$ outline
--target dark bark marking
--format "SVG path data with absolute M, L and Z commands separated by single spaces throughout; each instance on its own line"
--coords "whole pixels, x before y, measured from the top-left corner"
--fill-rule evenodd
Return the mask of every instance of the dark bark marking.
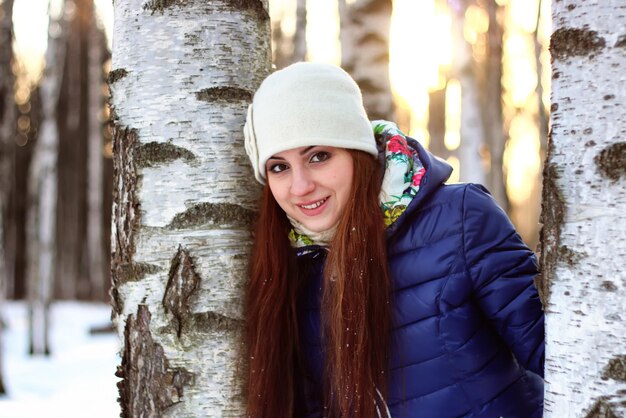
M 118 285 L 129 282 L 136 282 L 142 280 L 146 275 L 155 273 L 161 270 L 160 269 L 159 266 L 147 263 L 127 263 L 125 264 L 121 264 L 117 267 L 118 281 Z
M 619 356 L 612 358 L 604 369 L 602 377 L 604 379 L 611 379 L 623 382 L 626 382 L 626 355 L 619 355 Z
M 613 282 L 609 281 L 603 281 L 601 285 L 601 288 L 606 291 L 613 292 L 617 291 L 617 287 Z
M 602 175 L 612 180 L 617 180 L 622 176 L 626 176 L 626 142 L 618 142 L 606 148 L 593 158 L 599 171 Z
M 235 101 L 239 100 L 248 102 L 252 101 L 253 93 L 247 90 L 233 87 L 213 87 L 211 88 L 203 89 L 195 93 L 198 100 L 211 103 L 221 101 Z
M 175 5 L 180 6 L 184 6 L 188 4 L 188 0 L 151 0 L 144 4 L 143 9 L 150 11 L 152 15 L 157 11 L 163 14 L 166 9 Z
M 619 418 L 613 411 L 611 406 L 606 397 L 601 397 L 594 403 L 589 412 L 584 418 Z
M 369 44 L 374 45 L 380 47 L 384 47 L 388 44 L 388 40 L 380 36 L 378 33 L 366 32 L 357 39 L 357 43 L 360 45 Z M 386 53 L 387 54 L 383 54 L 388 58 L 390 54 Z
M 626 35 L 621 35 L 623 36 L 620 36 L 614 47 L 621 48 L 622 48 L 626 47 Z
M 261 0 L 231 0 L 230 3 L 234 8 L 241 10 L 249 10 L 257 14 L 262 22 L 271 19 L 268 10 L 264 6 Z
M 596 145 L 598 144 L 593 140 L 590 140 L 585 143 L 586 148 L 587 147 L 592 147 Z
M 542 210 L 541 215 L 542 228 L 540 234 L 540 250 L 541 256 L 540 261 L 541 273 L 536 277 L 535 282 L 544 307 L 549 306 L 550 286 L 553 279 L 556 266 L 560 258 L 560 251 L 561 232 L 566 210 L 565 200 L 558 184 L 560 176 L 556 166 L 550 162 L 550 157 L 553 151 L 552 131 L 550 132 L 548 140 L 548 147 L 546 161 L 543 172 Z
M 185 41 L 185 45 L 195 46 L 199 44 L 199 41 L 202 39 L 197 34 L 191 33 L 185 33 L 184 35 Z M 200 69 L 201 72 L 204 69 Z
M 587 56 L 594 52 L 601 50 L 606 46 L 606 42 L 604 38 L 598 36 L 597 32 L 586 29 L 572 28 L 562 28 L 555 31 L 551 37 L 549 50 L 553 58 L 564 59 L 576 56 Z
M 165 292 L 162 303 L 165 311 L 168 315 L 171 323 L 176 331 L 178 338 L 180 338 L 189 321 L 190 311 L 190 299 L 195 292 L 200 281 L 200 276 L 196 273 L 193 261 L 186 249 L 179 245 L 177 252 L 172 260 Z
M 262 0 L 231 0 L 222 2 L 229 8 L 243 11 L 248 10 L 257 14 L 262 21 L 269 20 L 269 13 L 263 5 Z M 181 7 L 188 6 L 191 2 L 188 0 L 151 0 L 144 4 L 143 9 L 149 11 L 152 15 L 157 12 L 164 13 L 166 9 L 176 6 Z
M 576 7 L 576 5 L 571 4 L 567 6 L 568 11 L 571 11 L 575 9 Z
M 570 266 L 574 266 L 579 263 L 581 259 L 587 257 L 587 255 L 584 251 L 580 252 L 573 250 L 566 246 L 560 246 L 558 255 L 560 260 L 561 260 Z
M 555 112 L 558 111 L 559 107 L 558 103 L 552 103 L 551 106 L 550 110 L 551 112 Z
M 110 289 L 109 293 L 111 300 L 112 311 L 111 315 L 111 319 L 113 319 L 116 312 L 118 314 L 122 312 L 124 307 L 123 299 L 119 293 L 118 289 L 113 286 Z
M 126 70 L 122 68 L 118 68 L 120 69 L 116 69 L 109 72 L 107 80 L 108 84 L 111 85 L 122 78 L 126 77 L 128 74 L 127 70 Z
M 224 315 L 210 311 L 199 313 L 193 314 L 194 329 L 200 332 L 230 332 L 242 329 L 244 324 L 243 320 L 228 317 Z
M 366 79 L 356 80 L 358 85 L 362 92 L 363 91 L 372 93 L 376 93 L 384 91 L 385 90 L 380 87 L 382 86 L 377 85 L 373 80 L 365 78 Z M 372 115 L 372 120 L 374 120 L 374 118 Z
M 611 100 L 615 98 L 615 95 L 610 94 L 606 94 L 608 95 L 603 96 L 603 99 L 609 101 L 607 100 Z
M 184 212 L 177 214 L 168 226 L 168 228 L 177 229 L 181 229 L 196 226 L 210 224 L 221 226 L 225 226 L 249 228 L 256 214 L 255 212 L 236 204 L 224 203 L 200 203 L 191 207 Z
M 151 315 L 146 304 L 139 304 L 136 316 L 129 314 L 124 331 L 124 346 L 121 365 L 117 369 L 116 376 L 122 379 L 117 385 L 120 393 L 119 401 L 122 409 L 121 418 L 131 418 L 144 416 L 155 417 L 163 416 L 163 412 L 169 407 L 181 401 L 183 396 L 183 387 L 193 383 L 195 375 L 182 368 L 170 368 L 169 362 L 165 356 L 162 346 L 153 340 L 149 327 Z
M 590 127 L 583 130 L 583 134 L 588 135 L 589 135 L 594 132 L 593 131 Z
M 113 221 L 115 225 L 115 232 L 111 262 L 112 285 L 114 289 L 127 280 L 128 276 L 128 266 L 133 265 L 133 259 L 135 252 L 135 236 L 140 223 L 140 205 L 137 195 L 137 171 L 135 163 L 136 156 L 139 145 L 137 134 L 135 130 L 114 125 L 113 130 L 113 165 L 114 185 L 113 196 L 114 206 Z M 122 309 L 118 293 L 112 291 L 112 307 L 115 312 L 120 313 Z
M 139 167 L 152 167 L 156 165 L 168 163 L 179 159 L 183 159 L 189 163 L 196 159 L 196 156 L 188 150 L 174 145 L 168 142 L 152 142 L 140 145 L 137 151 L 136 164 Z

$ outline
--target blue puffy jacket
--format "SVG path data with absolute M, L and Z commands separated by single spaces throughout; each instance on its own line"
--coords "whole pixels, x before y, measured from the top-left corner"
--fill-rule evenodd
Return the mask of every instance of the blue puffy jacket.
M 505 214 L 482 186 L 467 184 L 443 185 L 451 171 L 448 165 L 432 156 L 410 138 L 411 145 L 417 148 L 426 172 L 417 195 L 404 213 L 387 231 L 388 255 L 394 292 L 393 325 L 390 358 L 388 405 L 392 418 L 409 417 L 445 418 L 450 417 L 541 417 L 543 406 L 544 317 L 533 279 L 537 272 L 536 259 L 520 238 Z M 313 246 L 298 250 L 298 263 L 308 265 L 309 274 L 299 304 L 300 348 L 306 362 L 300 384 L 301 397 L 298 416 L 323 417 L 321 397 L 323 361 L 319 310 L 322 285 L 322 272 L 327 250 Z

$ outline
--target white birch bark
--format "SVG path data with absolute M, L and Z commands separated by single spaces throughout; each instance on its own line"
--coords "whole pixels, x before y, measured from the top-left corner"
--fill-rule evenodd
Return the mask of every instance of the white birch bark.
M 626 271 L 624 267 L 626 259 L 626 209 L 626 144 L 623 139 L 626 128 L 626 77 L 626 36 L 624 29 L 626 11 L 623 0 L 567 0 L 552 2 L 554 32 L 551 38 L 553 69 L 551 135 L 544 179 L 542 253 L 544 296 L 547 301 L 546 386 L 545 417 L 621 417 L 626 415 Z
M 346 4 L 346 0 L 339 0 L 338 7 L 340 18 L 341 63 L 343 68 L 355 79 L 363 94 L 364 105 L 370 119 L 382 119 L 395 121 L 395 113 L 389 75 L 389 33 L 391 21 L 392 4 L 391 0 L 357 0 L 351 4 Z
M 460 169 L 459 178 L 461 182 L 469 182 L 485 184 L 487 180 L 480 153 L 485 136 L 481 108 L 481 99 L 475 74 L 471 47 L 464 37 L 463 30 L 465 22 L 464 14 L 467 7 L 465 0 L 459 0 L 454 2 L 450 2 L 452 7 L 454 48 L 451 72 L 452 77 L 459 81 L 461 88 L 461 122 L 460 133 L 461 141 L 457 153 L 460 163 Z
M 244 151 L 242 129 L 248 104 L 262 79 L 269 73 L 271 63 L 268 1 L 154 1 L 115 1 L 112 70 L 109 79 L 114 129 L 115 198 L 112 238 L 114 253 L 112 263 L 114 316 L 124 341 L 122 364 L 119 368 L 122 416 L 199 417 L 234 417 L 245 415 L 241 378 L 243 373 L 241 361 L 242 297 L 250 237 L 249 226 L 259 194 Z
M 28 189 L 29 202 L 27 220 L 27 251 L 28 255 L 27 278 L 27 288 L 29 308 L 30 353 L 35 354 L 49 354 L 48 338 L 49 316 L 49 308 L 53 295 L 53 284 L 56 250 L 55 234 L 57 195 L 57 177 L 58 131 L 56 123 L 56 110 L 62 78 L 65 47 L 63 40 L 63 25 L 57 20 L 51 17 L 50 22 L 45 72 L 41 84 L 42 121 L 30 167 Z
M 105 294 L 105 287 L 104 264 L 102 247 L 103 243 L 103 163 L 102 151 L 103 143 L 103 132 L 100 117 L 104 104 L 102 92 L 103 82 L 103 70 L 102 65 L 103 57 L 104 35 L 97 26 L 95 11 L 91 13 L 92 19 L 92 24 L 89 30 L 88 70 L 87 74 L 88 82 L 88 99 L 89 107 L 88 118 L 87 159 L 87 233 L 87 252 L 89 279 L 91 286 L 91 295 L 100 300 Z

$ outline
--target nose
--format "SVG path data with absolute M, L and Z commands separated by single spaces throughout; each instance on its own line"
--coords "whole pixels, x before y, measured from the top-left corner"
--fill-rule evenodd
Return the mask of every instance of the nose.
M 304 196 L 309 193 L 313 191 L 315 187 L 315 183 L 311 177 L 309 172 L 305 169 L 301 168 L 293 168 L 292 173 L 291 194 L 295 196 Z

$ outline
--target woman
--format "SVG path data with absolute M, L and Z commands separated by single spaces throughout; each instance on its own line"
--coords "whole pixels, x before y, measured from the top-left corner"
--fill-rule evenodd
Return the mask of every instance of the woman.
M 532 279 L 537 272 L 535 256 L 523 243 L 506 216 L 481 186 L 464 184 L 444 185 L 452 169 L 386 121 L 368 122 L 359 89 L 349 75 L 336 66 L 300 62 L 269 76 L 260 86 L 249 109 L 245 129 L 246 149 L 258 181 L 265 185 L 252 254 L 246 304 L 249 364 L 248 389 L 248 415 L 252 417 L 540 417 L 542 413 L 544 336 L 543 313 Z

